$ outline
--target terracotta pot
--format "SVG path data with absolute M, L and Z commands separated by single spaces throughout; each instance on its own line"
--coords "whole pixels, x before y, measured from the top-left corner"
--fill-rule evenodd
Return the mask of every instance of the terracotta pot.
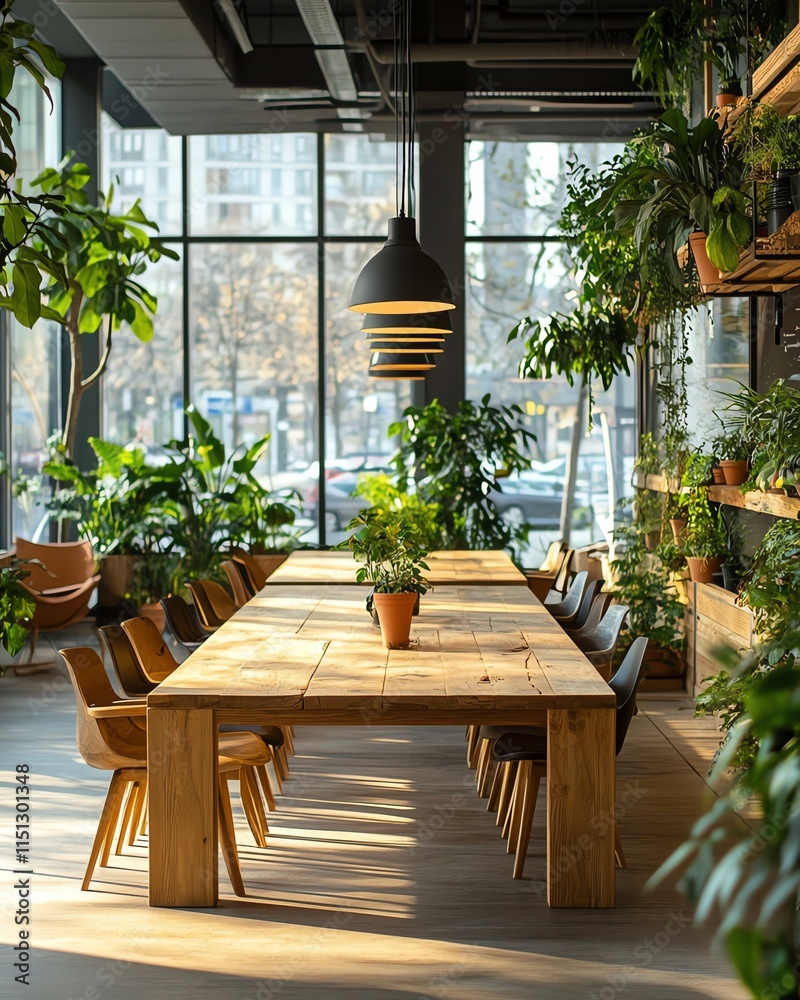
M 747 460 L 720 460 L 719 466 L 722 470 L 726 484 L 737 486 L 742 484 L 746 481 L 748 473 L 748 464 Z
M 686 523 L 686 519 L 680 518 L 671 518 L 670 523 L 672 530 L 675 543 L 679 545 L 682 541 L 685 533 Z
M 720 558 L 716 557 L 705 559 L 687 556 L 686 561 L 688 566 L 690 578 L 693 582 L 710 583 L 714 574 L 719 571 L 720 563 Z
M 268 577 L 288 558 L 288 553 L 280 553 L 278 554 L 256 554 L 251 556 Z
M 648 550 L 652 550 L 656 549 L 661 540 L 661 532 L 657 530 L 656 531 L 646 532 L 644 536 L 645 545 Z
M 719 108 L 733 106 L 736 104 L 739 96 L 735 93 L 731 92 L 719 92 L 716 96 L 716 107 Z
M 723 469 L 719 466 L 716 465 L 712 467 L 712 476 L 714 484 L 725 484 L 726 481 Z
M 136 556 L 115 554 L 103 556 L 99 570 L 101 577 L 98 586 L 98 604 L 102 607 L 115 607 L 121 605 L 132 583 L 133 565 Z
M 698 272 L 701 285 L 717 285 L 720 280 L 720 272 L 710 261 L 706 252 L 706 233 L 696 232 L 689 235 L 689 242 Z
M 379 615 L 383 644 L 388 649 L 408 648 L 413 611 L 417 593 L 406 593 L 394 594 L 376 593 L 373 597 L 373 603 Z
M 165 613 L 160 603 L 139 605 L 137 609 L 139 617 L 147 618 L 153 621 L 161 632 L 163 632 L 166 624 Z

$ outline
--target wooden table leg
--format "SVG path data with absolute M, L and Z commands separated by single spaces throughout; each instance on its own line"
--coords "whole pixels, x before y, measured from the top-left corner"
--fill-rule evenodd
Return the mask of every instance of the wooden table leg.
M 151 906 L 176 907 L 214 907 L 218 900 L 217 777 L 217 734 L 212 709 L 182 711 L 154 706 L 147 709 L 149 813 L 149 898 Z
M 547 875 L 549 905 L 553 907 L 614 907 L 615 711 L 612 707 L 581 710 L 552 710 L 548 712 Z

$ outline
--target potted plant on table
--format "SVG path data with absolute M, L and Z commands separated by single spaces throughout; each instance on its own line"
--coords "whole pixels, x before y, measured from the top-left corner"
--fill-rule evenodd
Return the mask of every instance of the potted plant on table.
M 380 506 L 362 510 L 350 523 L 349 528 L 353 533 L 345 543 L 356 559 L 362 562 L 356 573 L 357 583 L 373 583 L 372 599 L 379 618 L 384 646 L 388 648 L 407 648 L 409 644 L 411 622 L 415 604 L 419 596 L 424 595 L 429 588 L 423 574 L 428 568 L 425 559 L 427 551 L 419 547 L 416 537 L 402 519 L 390 516 Z

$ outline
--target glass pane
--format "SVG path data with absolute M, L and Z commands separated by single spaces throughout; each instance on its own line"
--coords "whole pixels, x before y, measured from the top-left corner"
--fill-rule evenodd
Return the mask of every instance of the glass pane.
M 490 392 L 494 404 L 518 403 L 527 415 L 526 426 L 538 437 L 531 454 L 534 466 L 502 481 L 502 491 L 494 498 L 506 519 L 533 527 L 528 548 L 522 555 L 526 565 L 538 566 L 550 542 L 558 537 L 566 467 L 575 421 L 579 391 L 560 376 L 547 380 L 518 379 L 518 365 L 523 353 L 521 342 L 506 343 L 509 330 L 525 315 L 543 319 L 558 310 L 567 311 L 575 292 L 571 263 L 560 244 L 467 244 L 467 396 L 475 400 Z M 611 513 L 615 499 L 627 493 L 635 450 L 635 378 L 618 378 L 607 394 L 595 387 L 594 432 L 581 442 L 571 540 L 576 547 L 599 539 L 611 529 Z
M 315 518 L 318 476 L 317 423 L 318 349 L 317 342 L 317 248 L 288 244 L 209 244 L 190 247 L 190 319 L 192 402 L 206 415 L 229 449 L 249 445 L 268 432 L 273 437 L 257 472 L 265 484 L 273 489 L 294 488 L 303 494 L 308 541 L 316 541 Z
M 60 81 L 48 78 L 47 83 L 53 99 L 54 110 L 50 110 L 50 103 L 40 88 L 28 73 L 21 71 L 16 75 L 14 86 L 9 99 L 11 104 L 17 108 L 20 114 L 20 121 L 14 123 L 13 136 L 17 154 L 18 176 L 23 180 L 26 191 L 30 182 L 48 166 L 54 166 L 60 161 Z
M 179 235 L 183 231 L 182 208 L 182 139 L 177 136 L 171 136 L 163 129 L 124 129 L 119 127 L 109 115 L 103 115 L 102 189 L 107 195 L 113 183 L 115 189 L 114 206 L 117 211 L 127 210 L 138 198 L 146 216 L 158 224 L 161 235 Z
M 24 492 L 13 501 L 13 534 L 33 539 L 44 526 L 46 515 L 41 505 L 50 494 L 49 480 L 40 476 L 42 463 L 48 458 L 46 440 L 60 423 L 59 402 L 59 367 L 60 330 L 54 323 L 40 322 L 30 331 L 9 318 L 11 333 L 11 402 L 12 410 L 10 463 L 12 478 L 19 476 L 33 477 L 29 491 Z
M 158 263 L 150 266 L 142 277 L 142 284 L 157 297 L 158 307 L 154 322 L 154 337 L 149 343 L 140 342 L 128 328 L 123 327 L 115 334 L 109 364 L 103 379 L 104 401 L 103 406 L 104 436 L 118 444 L 145 446 L 151 460 L 158 462 L 165 444 L 174 437 L 181 437 L 183 432 L 182 263 L 163 258 Z
M 326 308 L 326 542 L 332 545 L 347 536 L 345 529 L 350 520 L 366 503 L 350 494 L 355 490 L 359 473 L 363 471 L 387 471 L 388 462 L 396 448 L 387 436 L 387 428 L 411 402 L 411 381 L 370 380 L 368 373 L 370 355 L 361 332 L 362 317 L 347 311 L 347 304 L 355 276 L 377 249 L 375 244 L 335 244 L 327 247 L 325 300 Z
M 327 234 L 359 236 L 368 235 L 386 235 L 387 220 L 396 214 L 395 195 L 396 189 L 395 146 L 394 142 L 372 141 L 368 135 L 330 135 L 325 136 L 325 228 Z
M 569 172 L 568 161 L 576 159 L 582 164 L 593 168 L 623 149 L 622 144 L 603 143 L 509 142 L 473 142 L 468 143 L 467 184 L 467 236 L 484 236 L 557 235 L 559 218 L 566 199 L 566 188 Z
M 688 317 L 689 327 L 688 346 L 692 364 L 686 367 L 688 410 L 691 416 L 688 429 L 691 443 L 701 447 L 709 445 L 712 439 L 720 433 L 721 426 L 713 411 L 721 411 L 726 402 L 718 393 L 738 391 L 734 381 L 749 384 L 749 301 L 746 297 L 713 299 L 710 304 L 711 315 L 708 308 L 701 307 Z
M 282 235 L 311 236 L 317 233 L 317 139 L 313 134 L 278 134 L 194 136 L 189 142 L 190 195 L 189 202 L 189 231 L 196 235 Z

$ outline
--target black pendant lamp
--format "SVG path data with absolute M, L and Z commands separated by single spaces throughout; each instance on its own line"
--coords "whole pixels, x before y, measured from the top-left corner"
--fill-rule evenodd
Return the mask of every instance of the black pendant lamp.
M 368 373 L 393 372 L 404 374 L 411 374 L 429 371 L 435 367 L 435 360 L 427 353 L 416 352 L 407 354 L 384 352 L 375 352 L 372 356 Z
M 443 353 L 443 347 L 438 344 L 425 341 L 420 342 L 415 339 L 408 339 L 404 344 L 403 339 L 399 338 L 395 341 L 368 340 L 366 345 L 371 351 L 392 354 L 418 354 L 435 355 Z
M 353 312 L 394 316 L 428 312 L 435 313 L 454 309 L 453 293 L 445 273 L 432 257 L 422 251 L 416 236 L 416 223 L 413 216 L 414 178 L 414 95 L 410 37 L 412 0 L 403 0 L 399 9 L 399 26 L 395 20 L 395 72 L 396 172 L 398 199 L 396 217 L 389 220 L 387 240 L 382 249 L 365 265 L 356 281 L 348 308 Z M 406 216 L 406 185 L 408 180 L 409 216 Z
M 361 331 L 368 334 L 393 335 L 427 335 L 431 334 L 444 335 L 452 333 L 452 320 L 449 312 L 441 311 L 437 313 L 402 314 L 386 315 L 369 314 L 365 316 Z

